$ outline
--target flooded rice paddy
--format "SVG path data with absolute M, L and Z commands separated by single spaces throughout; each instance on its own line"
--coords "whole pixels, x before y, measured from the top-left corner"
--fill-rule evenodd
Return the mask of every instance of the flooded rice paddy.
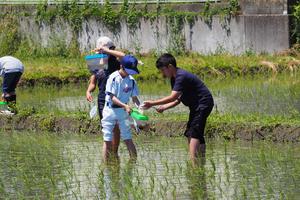
M 120 160 L 105 164 L 101 160 L 102 142 L 101 135 L 84 135 L 25 132 L 15 132 L 0 130 L 0 199 L 156 199 L 298 199 L 300 195 L 300 144 L 284 143 L 273 143 L 265 141 L 257 141 L 253 142 L 214 140 L 208 141 L 206 158 L 197 166 L 192 166 L 188 158 L 187 141 L 182 137 L 147 136 L 141 135 L 134 137 L 138 152 L 138 158 L 134 161 L 130 160 L 125 146 L 121 145 L 119 152 Z M 275 115 L 297 117 L 300 112 L 300 73 L 292 75 L 288 74 L 279 75 L 275 78 L 255 77 L 224 79 L 204 80 L 211 90 L 215 99 L 215 105 L 214 112 L 240 114 Z M 51 114 L 83 112 L 88 112 L 92 105 L 96 103 L 96 91 L 93 103 L 88 103 L 85 98 L 87 83 L 56 86 L 40 86 L 32 88 L 18 88 L 18 103 L 21 108 L 31 107 L 42 112 Z M 168 82 L 159 81 L 149 83 L 145 82 L 139 84 L 141 100 L 154 99 L 170 93 L 170 87 Z M 168 112 L 188 113 L 187 108 L 181 106 Z
M 205 80 L 205 82 L 212 92 L 215 100 L 215 107 L 214 111 L 222 113 L 250 114 L 269 115 L 294 116 L 300 114 L 300 73 L 292 75 L 288 74 L 284 74 L 269 78 L 257 76 L 253 77 L 244 77 L 232 79 L 213 79 Z M 88 103 L 85 98 L 85 93 L 87 86 L 87 82 L 74 85 L 52 86 L 43 86 L 32 88 L 23 88 L 18 90 L 19 98 L 19 103 L 22 107 L 31 106 L 46 112 L 69 112 L 80 111 L 87 112 L 97 101 L 97 90 L 94 94 L 94 103 Z M 170 93 L 170 87 L 168 82 L 157 81 L 159 82 L 143 82 L 139 83 L 140 95 L 140 100 L 147 100 L 162 97 Z M 182 105 L 179 105 L 178 109 L 174 109 L 167 112 L 176 112 L 187 113 L 188 109 Z
M 206 157 L 197 167 L 193 167 L 189 161 L 186 141 L 184 137 L 171 138 L 161 136 L 157 137 L 140 135 L 133 138 L 137 145 L 138 157 L 136 161 L 130 160 L 123 143 L 119 151 L 120 159 L 112 163 L 104 164 L 101 159 L 102 140 L 100 135 L 96 136 L 62 135 L 43 133 L 15 132 L 9 134 L 1 132 L 0 147 L 0 197 L 10 199 L 156 199 L 297 199 L 300 195 L 300 147 L 296 144 L 279 144 L 262 141 L 258 141 L 251 143 L 240 141 L 229 141 L 218 140 L 208 141 Z

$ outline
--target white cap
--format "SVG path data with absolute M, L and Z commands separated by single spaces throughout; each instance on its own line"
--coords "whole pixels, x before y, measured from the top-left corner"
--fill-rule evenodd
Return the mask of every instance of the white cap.
M 115 46 L 110 38 L 105 36 L 101 36 L 103 37 L 99 37 L 97 41 L 96 47 L 99 48 L 103 47 L 104 46 L 108 48 L 110 48 L 114 46 Z

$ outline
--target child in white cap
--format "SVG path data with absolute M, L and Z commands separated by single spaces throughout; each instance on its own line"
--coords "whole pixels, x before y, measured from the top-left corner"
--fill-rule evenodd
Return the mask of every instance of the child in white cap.
M 138 62 L 136 58 L 130 55 L 125 55 L 121 60 L 121 69 L 115 72 L 110 75 L 107 81 L 106 88 L 106 92 L 105 105 L 103 110 L 102 129 L 104 142 L 103 147 L 103 157 L 105 161 L 111 153 L 112 149 L 112 145 L 113 129 L 116 124 L 119 126 L 121 137 L 124 141 L 131 157 L 136 157 L 137 154 L 135 146 L 132 140 L 130 125 L 128 122 L 128 117 L 131 111 L 131 109 L 128 103 L 131 97 L 135 105 L 139 106 L 140 103 L 137 97 L 139 93 L 138 88 L 136 82 L 132 76 L 132 75 L 140 73 L 137 67 Z
M 96 71 L 91 71 L 91 75 L 88 87 L 86 93 L 86 98 L 89 102 L 93 101 L 92 93 L 95 89 L 97 85 L 99 90 L 98 97 L 98 108 L 100 120 L 104 117 L 102 115 L 105 102 L 105 93 L 106 83 L 109 75 L 116 71 L 120 69 L 120 64 L 119 60 L 126 55 L 124 53 L 119 51 L 115 50 L 115 46 L 111 39 L 105 36 L 102 36 L 97 40 L 95 52 L 97 53 L 108 54 L 106 61 L 99 64 L 104 65 Z M 117 156 L 120 138 L 120 134 L 118 126 L 114 127 L 113 146 L 113 151 Z

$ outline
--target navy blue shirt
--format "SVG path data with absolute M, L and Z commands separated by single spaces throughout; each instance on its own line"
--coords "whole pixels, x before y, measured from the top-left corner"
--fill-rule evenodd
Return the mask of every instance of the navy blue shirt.
M 103 71 L 101 70 L 100 70 L 96 72 L 95 73 L 98 85 L 99 90 L 98 99 L 99 100 L 105 102 L 105 96 L 106 96 L 105 92 L 107 79 L 108 79 L 109 75 L 116 71 L 120 69 L 120 63 L 115 56 L 109 55 L 108 64 L 108 69 Z
M 178 68 L 177 69 L 176 76 L 175 78 L 171 78 L 171 82 L 172 90 L 175 91 L 179 92 L 182 94 L 179 99 L 183 104 L 187 106 L 192 110 L 197 110 L 199 109 L 213 106 L 213 98 L 210 91 L 209 90 L 201 80 L 195 75 L 182 69 Z

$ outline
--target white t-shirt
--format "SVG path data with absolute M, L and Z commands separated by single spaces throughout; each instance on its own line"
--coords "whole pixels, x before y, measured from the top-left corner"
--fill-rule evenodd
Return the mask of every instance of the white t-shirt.
M 0 58 L 0 75 L 2 75 L 6 73 L 19 72 L 23 73 L 24 69 L 24 67 L 21 61 L 18 59 L 11 56 L 5 56 Z
M 138 88 L 136 82 L 132 76 L 130 75 L 124 78 L 120 75 L 119 71 L 116 71 L 110 75 L 107 81 L 106 86 L 106 95 L 105 100 L 109 105 L 113 104 L 111 99 L 110 94 L 112 94 L 118 98 L 122 103 L 128 103 L 131 97 L 140 95 L 139 94 Z

